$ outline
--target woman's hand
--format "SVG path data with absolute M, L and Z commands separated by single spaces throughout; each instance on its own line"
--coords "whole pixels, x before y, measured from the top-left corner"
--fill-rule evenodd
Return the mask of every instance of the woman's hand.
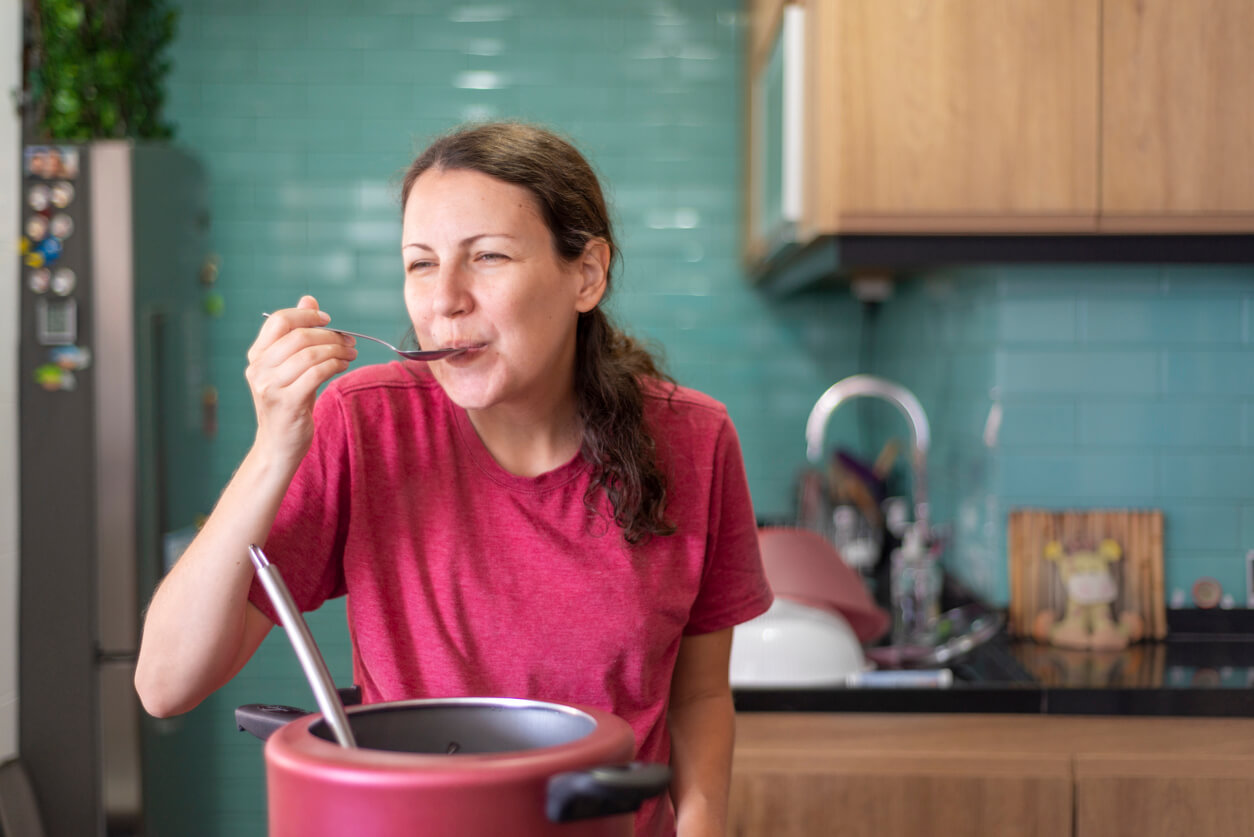
M 312 296 L 303 296 L 295 308 L 281 310 L 271 315 L 263 325 L 247 356 L 249 363 L 245 375 L 252 391 L 258 426 L 255 446 L 289 463 L 298 463 L 308 450 L 313 434 L 312 410 L 318 388 L 333 376 L 345 370 L 357 354 L 352 337 L 316 327 L 329 323 L 330 316 L 318 309 L 317 301 Z

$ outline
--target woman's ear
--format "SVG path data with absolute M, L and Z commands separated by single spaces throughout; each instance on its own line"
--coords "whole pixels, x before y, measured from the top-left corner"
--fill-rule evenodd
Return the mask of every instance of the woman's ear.
M 594 309 L 604 295 L 607 286 L 610 263 L 610 248 L 608 242 L 600 238 L 592 238 L 586 244 L 583 252 L 578 259 L 578 264 L 580 283 L 576 301 L 576 308 L 582 314 Z

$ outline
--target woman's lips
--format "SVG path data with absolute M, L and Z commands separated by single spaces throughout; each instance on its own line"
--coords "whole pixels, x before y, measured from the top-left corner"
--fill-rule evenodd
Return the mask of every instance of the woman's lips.
M 445 358 L 444 362 L 456 365 L 468 364 L 478 357 L 481 351 L 485 348 L 486 344 L 481 342 L 463 341 L 456 340 L 441 344 L 449 348 L 462 349 L 460 353 Z

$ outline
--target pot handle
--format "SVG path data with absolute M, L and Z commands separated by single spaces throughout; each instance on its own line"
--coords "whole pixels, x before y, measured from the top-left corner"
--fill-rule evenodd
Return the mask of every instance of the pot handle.
M 309 714 L 307 710 L 289 706 L 265 704 L 248 704 L 236 708 L 235 713 L 236 724 L 239 731 L 245 731 L 264 741 L 281 727 L 292 721 Z
M 560 822 L 630 813 L 637 810 L 643 802 L 664 792 L 670 784 L 671 770 L 667 765 L 641 762 L 632 762 L 627 764 L 601 766 L 585 770 L 556 774 L 549 779 L 546 811 L 549 821 Z
M 280 727 L 287 723 L 310 713 L 306 710 L 282 705 L 258 704 L 249 704 L 238 707 L 234 712 L 238 731 L 247 731 L 261 740 L 265 740 Z M 361 686 L 355 686 L 337 689 L 341 702 L 346 707 L 362 704 Z

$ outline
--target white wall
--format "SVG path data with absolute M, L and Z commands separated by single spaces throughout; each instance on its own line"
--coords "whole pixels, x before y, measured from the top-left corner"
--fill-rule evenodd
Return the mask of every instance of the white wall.
M 17 354 L 19 334 L 18 313 L 20 298 L 19 263 L 12 245 L 20 229 L 19 205 L 20 145 L 20 121 L 11 92 L 20 87 L 22 15 L 22 4 L 16 0 L 0 0 L 0 359 L 0 532 L 0 764 L 17 753 L 18 715 L 17 647 L 18 637 L 18 435 Z

